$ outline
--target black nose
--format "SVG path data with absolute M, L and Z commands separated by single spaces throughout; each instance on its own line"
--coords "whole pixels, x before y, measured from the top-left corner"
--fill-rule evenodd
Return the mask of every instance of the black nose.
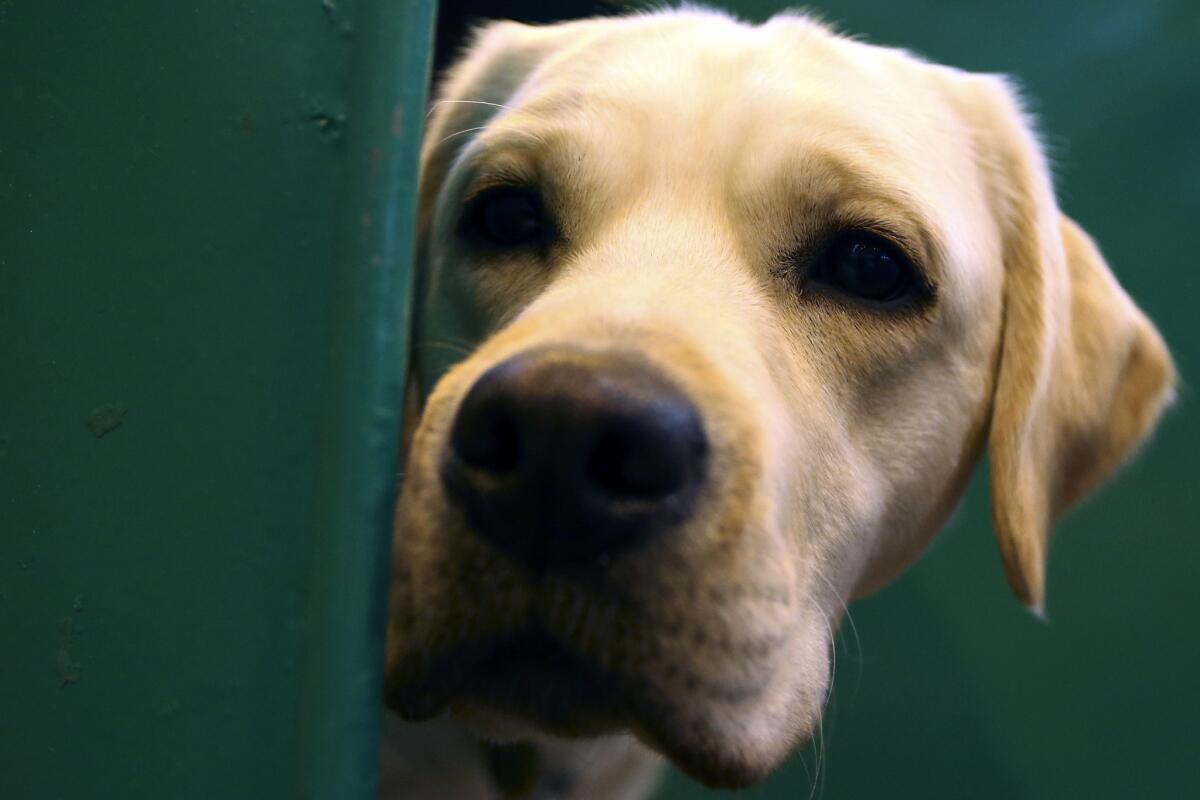
M 472 530 L 534 569 L 569 570 L 587 567 L 681 523 L 692 512 L 704 473 L 708 445 L 699 414 L 689 398 L 636 355 L 557 349 L 524 352 L 488 370 L 471 388 L 457 412 L 441 477 L 450 499 L 462 509 Z

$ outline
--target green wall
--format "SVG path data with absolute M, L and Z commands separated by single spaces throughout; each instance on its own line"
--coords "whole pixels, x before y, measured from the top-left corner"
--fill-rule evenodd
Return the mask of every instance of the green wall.
M 355 0 L 170 3 L 0 1 L 0 798 L 371 798 L 377 747 L 384 585 L 403 368 L 414 166 L 422 119 L 433 2 Z
M 1101 493 L 1060 525 L 1049 570 L 1048 626 L 1027 615 L 1008 595 L 991 532 L 985 475 L 977 475 L 961 512 L 925 558 L 894 586 L 851 607 L 857 635 L 844 627 L 817 795 L 831 800 L 873 798 L 1049 800 L 1200 797 L 1200 579 L 1200 421 L 1193 392 L 1186 385 L 1154 442 Z M 1194 238 L 1200 205 L 1200 4 L 1192 0 L 1105 0 L 1101 2 L 990 2 L 831 0 L 816 6 L 826 18 L 877 43 L 896 44 L 968 70 L 1010 72 L 1025 85 L 1055 157 L 1061 205 L 1097 238 L 1120 280 L 1159 326 L 1175 354 L 1185 382 L 1200 374 L 1200 279 Z M 811 748 L 761 786 L 738 798 L 808 798 L 816 754 Z M 674 775 L 658 796 L 664 800 L 713 797 Z M 782 5 L 748 1 L 731 3 L 748 17 L 763 18 Z

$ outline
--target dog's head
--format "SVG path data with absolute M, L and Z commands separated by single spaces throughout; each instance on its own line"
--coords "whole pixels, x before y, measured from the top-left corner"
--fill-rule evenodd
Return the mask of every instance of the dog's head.
M 677 12 L 534 28 L 505 22 L 485 27 L 447 79 L 429 122 L 420 185 L 421 292 L 415 356 L 421 418 L 412 438 L 397 519 L 388 672 L 390 705 L 412 720 L 450 709 L 486 730 L 585 735 L 627 729 L 704 783 L 742 786 L 763 776 L 816 730 L 829 681 L 832 636 L 848 599 L 883 585 L 920 554 L 954 507 L 987 441 L 990 452 L 995 526 L 1009 582 L 1022 603 L 1042 607 L 1048 531 L 1056 518 L 1104 479 L 1149 432 L 1172 389 L 1174 368 L 1156 331 L 1123 292 L 1088 237 L 1058 210 L 1044 159 L 1008 84 L 834 35 L 811 19 L 784 15 L 755 28 L 706 12 Z

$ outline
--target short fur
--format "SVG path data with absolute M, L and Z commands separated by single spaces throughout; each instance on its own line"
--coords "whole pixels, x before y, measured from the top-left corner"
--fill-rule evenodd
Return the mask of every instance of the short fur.
M 1117 283 L 1094 244 L 1057 206 L 1045 158 L 1014 90 L 1002 77 L 970 74 L 840 36 L 807 17 L 785 14 L 754 27 L 711 12 L 685 10 L 536 27 L 500 21 L 483 28 L 443 82 L 429 120 L 420 183 L 420 288 L 414 403 L 421 407 L 397 513 L 388 670 L 390 698 L 413 717 L 449 711 L 484 736 L 536 739 L 546 759 L 574 776 L 574 798 L 633 798 L 648 792 L 654 761 L 628 734 L 707 785 L 744 786 L 765 776 L 816 731 L 829 683 L 831 639 L 848 601 L 892 580 L 922 552 L 956 505 L 986 443 L 990 452 L 995 527 L 1009 583 L 1020 601 L 1039 613 L 1044 606 L 1047 544 L 1053 522 L 1102 482 L 1146 437 L 1173 392 L 1174 368 L 1160 336 Z M 603 579 L 587 582 L 533 576 L 474 536 L 442 493 L 437 468 L 455 410 L 474 380 L 499 361 L 530 348 L 559 345 L 636 349 L 687 391 L 701 410 L 712 442 L 712 466 L 699 511 L 683 531 L 613 560 Z M 543 724 L 462 700 L 455 665 L 474 645 L 535 619 L 588 663 L 619 679 L 620 700 L 577 724 Z M 912 244 L 936 291 L 928 308 L 882 314 L 827 295 L 800 291 L 785 263 L 833 228 L 867 223 L 895 231 Z M 562 225 L 561 241 L 546 254 L 481 262 L 455 233 L 464 199 L 481 186 L 515 178 L 539 185 Z M 390 774 L 414 796 L 431 758 L 398 768 L 393 747 Z M 455 775 L 488 792 L 477 758 L 461 756 Z M 616 736 L 569 746 L 554 736 Z M 465 349 L 451 370 L 440 348 Z M 430 727 L 468 742 L 453 722 Z

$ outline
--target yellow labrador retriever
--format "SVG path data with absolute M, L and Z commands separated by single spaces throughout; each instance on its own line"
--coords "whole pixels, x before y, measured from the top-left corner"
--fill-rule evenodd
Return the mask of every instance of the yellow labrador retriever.
M 502 22 L 486 26 L 444 82 L 428 124 L 420 186 L 420 276 L 414 401 L 421 405 L 397 512 L 386 700 L 404 721 L 391 720 L 383 784 L 395 797 L 498 797 L 496 770 L 477 741 L 532 741 L 526 788 L 538 797 L 633 798 L 647 793 L 656 752 L 707 786 L 742 787 L 761 779 L 816 732 L 829 682 L 832 638 L 848 600 L 884 586 L 919 555 L 952 512 L 987 442 L 997 537 L 1011 589 L 1035 613 L 1043 609 L 1048 536 L 1055 519 L 1102 482 L 1146 436 L 1172 394 L 1175 372 L 1161 337 L 1116 282 L 1090 238 L 1058 209 L 1046 161 L 1010 84 L 840 36 L 807 17 L 787 13 L 754 27 L 708 11 L 688 10 L 534 27 Z

